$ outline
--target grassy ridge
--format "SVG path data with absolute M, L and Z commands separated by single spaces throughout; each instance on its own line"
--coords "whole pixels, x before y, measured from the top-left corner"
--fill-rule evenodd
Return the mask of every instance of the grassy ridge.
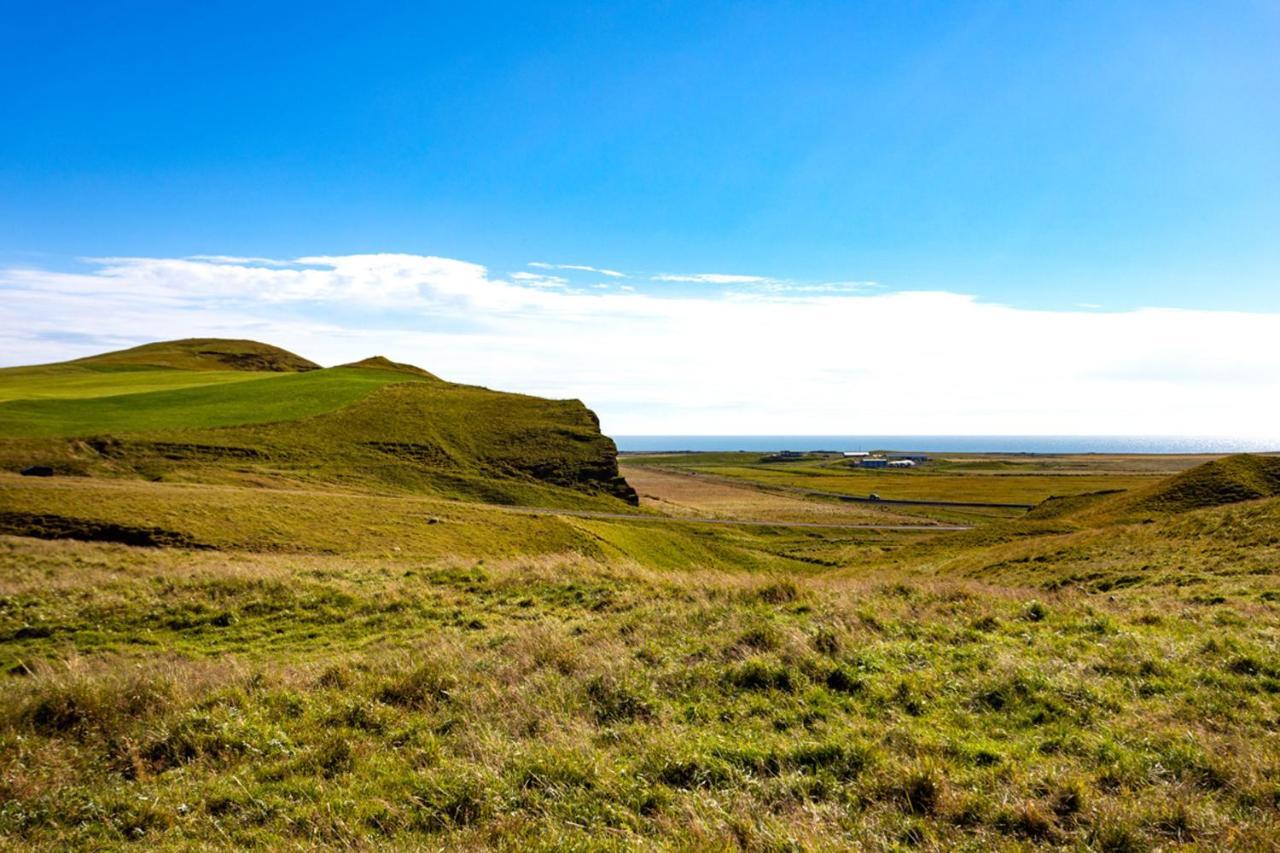
M 36 463 L 65 475 L 126 477 L 197 482 L 286 485 L 290 483 L 415 492 L 482 501 L 566 506 L 589 502 L 618 506 L 618 499 L 634 503 L 634 494 L 617 473 L 615 445 L 601 434 L 595 416 L 578 401 L 554 401 L 443 382 L 424 370 L 379 357 L 325 370 L 280 349 L 250 342 L 195 340 L 148 346 L 71 363 L 10 371 L 7 393 L 26 397 L 0 402 L 0 465 L 14 471 Z M 135 392 L 158 383 L 177 385 L 189 379 L 188 386 Z
M 277 393 L 232 394 L 236 407 L 219 405 L 224 386 L 182 391 L 183 407 L 170 401 L 142 410 L 121 402 L 119 412 L 140 426 L 150 417 L 170 423 L 177 413 L 189 424 L 205 411 L 214 419 L 240 419 L 332 406 L 338 398 L 364 395 L 344 407 L 299 419 L 216 428 L 122 432 L 106 440 L 14 439 L 0 442 L 0 463 L 14 469 L 33 463 L 50 465 L 62 473 L 85 476 L 140 477 L 170 481 L 323 486 L 420 493 L 499 503 L 618 508 L 631 491 L 617 475 L 613 442 L 600 434 L 593 415 L 578 401 L 550 401 L 418 378 L 404 383 L 402 374 L 378 369 L 337 368 L 249 383 L 266 391 L 285 386 L 308 393 L 285 397 Z M 83 402 L 129 401 L 125 396 Z
M 1251 454 L 1239 454 L 1209 462 L 1146 488 L 1096 503 L 1083 513 L 1083 517 L 1095 520 L 1175 513 L 1270 497 L 1280 496 L 1280 457 Z

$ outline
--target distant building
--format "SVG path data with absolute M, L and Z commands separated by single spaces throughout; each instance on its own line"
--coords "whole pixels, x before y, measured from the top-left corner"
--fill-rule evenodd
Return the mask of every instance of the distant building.
M 896 458 L 888 461 L 887 460 L 886 467 L 893 468 L 913 468 L 917 464 L 913 460 L 906 458 Z
M 858 463 L 858 467 L 862 468 L 875 469 L 886 468 L 889 464 L 889 460 L 882 458 L 863 458 Z
M 918 463 L 923 463 L 929 461 L 929 456 L 924 454 L 912 453 L 889 453 L 888 458 L 892 460 L 909 460 Z
M 846 458 L 865 458 L 870 456 L 870 453 L 865 451 L 845 451 L 842 455 Z
M 807 454 L 797 451 L 784 451 L 786 450 L 762 457 L 760 461 L 764 463 L 787 461 L 804 458 Z

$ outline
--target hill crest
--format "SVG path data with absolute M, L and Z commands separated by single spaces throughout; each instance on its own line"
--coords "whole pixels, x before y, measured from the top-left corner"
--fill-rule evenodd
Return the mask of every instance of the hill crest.
M 392 361 L 384 356 L 378 355 L 339 366 L 348 368 L 379 369 L 412 374 L 416 376 L 439 380 L 435 374 L 414 365 Z
M 94 366 L 144 367 L 192 370 L 231 370 L 251 372 L 301 372 L 320 369 L 320 365 L 282 348 L 250 340 L 211 338 L 190 338 L 144 344 L 136 347 L 75 360 L 67 364 Z
M 1263 498 L 1280 496 L 1280 457 L 1255 454 L 1236 454 L 1202 464 L 1129 496 L 1134 509 L 1164 512 L 1180 512 Z

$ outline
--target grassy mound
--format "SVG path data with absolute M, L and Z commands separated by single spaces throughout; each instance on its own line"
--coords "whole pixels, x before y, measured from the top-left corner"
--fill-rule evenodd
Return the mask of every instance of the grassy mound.
M 283 372 L 298 372 L 319 369 L 319 365 L 279 347 L 248 340 L 210 339 L 196 338 L 147 344 L 125 350 L 103 354 L 73 361 L 68 364 L 86 366 L 114 366 L 164 368 L 191 370 L 229 370 Z
M 1280 457 L 1251 454 L 1238 454 L 1204 464 L 1174 477 L 1132 497 L 1134 508 L 1149 509 L 1162 512 L 1182 512 L 1268 497 L 1280 496 Z
M 1280 496 L 1280 456 L 1237 454 L 1208 462 L 1153 484 L 1081 506 L 1073 517 L 1084 523 L 1091 524 L 1148 520 L 1164 516 L 1265 498 Z

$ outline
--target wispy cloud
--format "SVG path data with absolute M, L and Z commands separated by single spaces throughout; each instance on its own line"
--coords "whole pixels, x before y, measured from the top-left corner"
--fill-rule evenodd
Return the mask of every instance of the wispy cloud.
M 845 281 L 809 283 L 789 281 L 766 280 L 757 284 L 757 289 L 765 292 L 798 294 L 809 293 L 845 294 L 864 293 L 884 289 L 884 285 L 873 281 Z
M 203 261 L 213 263 L 218 263 L 242 265 L 247 264 L 275 267 L 291 266 L 292 262 L 269 258 L 223 255 L 205 255 L 199 254 L 188 256 L 186 260 Z
M 588 265 L 568 264 L 554 264 L 543 262 L 530 262 L 528 266 L 536 268 L 554 270 L 565 270 L 589 272 L 616 278 L 625 278 L 626 274 L 619 271 L 605 268 L 601 268 Z
M 759 283 L 769 281 L 766 277 L 758 276 L 715 273 L 677 274 L 664 273 L 651 276 L 651 280 L 662 282 L 725 284 L 740 284 Z
M 80 273 L 26 266 L 0 269 L 0 360 L 7 364 L 49 362 L 161 338 L 197 336 L 248 337 L 270 341 L 326 364 L 340 363 L 379 353 L 421 365 L 449 379 L 549 396 L 583 398 L 600 413 L 606 429 L 618 433 L 1047 433 L 1274 434 L 1280 419 L 1280 314 L 1145 309 L 1113 312 L 1023 310 L 953 293 L 876 290 L 771 290 L 749 280 L 678 296 L 660 288 L 568 288 L 521 276 L 496 277 L 480 264 L 440 257 L 382 254 L 294 258 L 270 266 L 248 259 L 103 258 Z
M 558 288 L 566 288 L 569 284 L 568 280 L 560 276 L 521 272 L 514 272 L 510 277 L 519 283 L 532 286 Z

